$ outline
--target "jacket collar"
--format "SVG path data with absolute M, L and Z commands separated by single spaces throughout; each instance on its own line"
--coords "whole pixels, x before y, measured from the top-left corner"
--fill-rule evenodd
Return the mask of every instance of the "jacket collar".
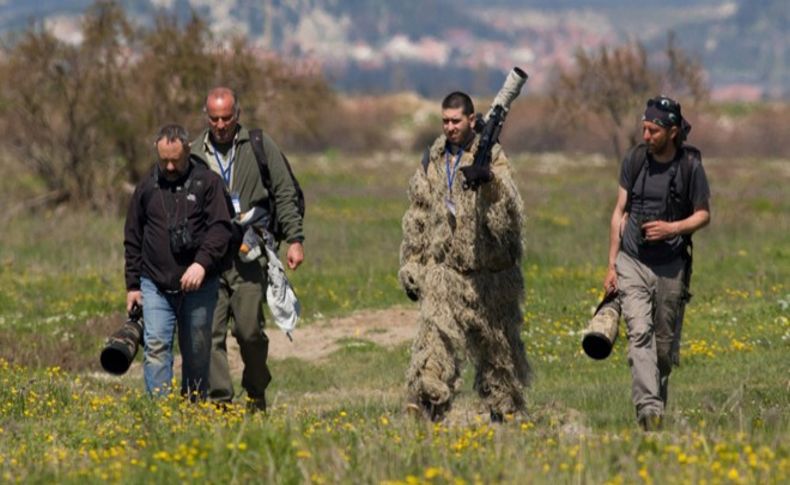
M 435 141 L 430 150 L 432 159 L 440 159 L 443 157 L 448 144 L 446 137 L 443 133 Z M 474 136 L 464 149 L 465 153 L 474 153 L 476 152 L 480 137 L 476 132 Z
M 213 155 L 214 149 L 210 139 L 210 129 L 205 129 L 201 138 L 201 154 Z M 239 123 L 237 132 L 233 140 L 234 145 L 238 147 L 239 145 L 250 142 L 249 130 L 240 124 Z

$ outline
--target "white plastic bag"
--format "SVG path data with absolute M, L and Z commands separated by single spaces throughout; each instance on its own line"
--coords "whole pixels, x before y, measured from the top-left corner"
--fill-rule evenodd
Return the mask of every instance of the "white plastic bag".
M 263 245 L 266 251 L 268 259 L 268 286 L 266 292 L 266 299 L 276 325 L 288 336 L 289 340 L 293 341 L 292 334 L 295 328 L 301 312 L 300 304 L 291 285 L 286 277 L 283 265 L 278 256 L 268 245 Z

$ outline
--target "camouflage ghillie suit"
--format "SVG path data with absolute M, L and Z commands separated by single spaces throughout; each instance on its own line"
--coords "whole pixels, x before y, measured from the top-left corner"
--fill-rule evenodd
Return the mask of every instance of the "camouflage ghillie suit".
M 428 167 L 420 167 L 411 180 L 409 190 L 410 206 L 402 220 L 404 238 L 401 246 L 399 280 L 408 293 L 420 300 L 420 322 L 418 334 L 412 348 L 411 361 L 407 374 L 409 402 L 420 407 L 434 419 L 440 419 L 448 409 L 460 383 L 461 366 L 467 351 L 476 366 L 475 389 L 488 407 L 492 418 L 524 410 L 523 390 L 529 379 L 529 367 L 519 333 L 523 322 L 520 305 L 523 295 L 523 277 L 520 269 L 522 202 L 510 174 L 508 161 L 498 144 L 492 151 L 492 171 L 495 178 L 475 191 L 463 191 L 460 173 L 450 192 L 456 215 L 448 208 L 448 176 L 445 157 L 446 138 L 443 134 L 430 146 Z M 469 152 L 464 152 L 460 160 L 460 167 L 472 164 L 478 142 L 475 138 Z

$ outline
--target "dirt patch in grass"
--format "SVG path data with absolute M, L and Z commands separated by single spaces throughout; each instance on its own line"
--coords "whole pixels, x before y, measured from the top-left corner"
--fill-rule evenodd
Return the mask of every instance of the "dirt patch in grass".
M 382 310 L 363 310 L 344 317 L 316 321 L 307 326 L 298 326 L 293 335 L 293 342 L 289 341 L 285 334 L 271 322 L 267 322 L 267 334 L 270 340 L 269 359 L 279 360 L 289 358 L 295 358 L 307 361 L 317 361 L 325 358 L 343 347 L 345 341 L 368 341 L 383 347 L 393 347 L 412 340 L 416 336 L 418 311 L 415 309 L 391 308 Z M 236 340 L 229 334 L 227 342 L 228 355 L 231 374 L 235 377 L 241 376 L 243 365 Z M 120 315 L 117 320 L 108 320 L 96 319 L 89 324 L 95 339 L 99 336 L 103 339 L 122 323 Z M 68 368 L 72 370 L 97 371 L 97 377 L 102 374 L 98 359 L 100 347 L 94 353 L 83 358 L 81 369 Z M 142 376 L 141 362 L 139 356 L 126 375 Z M 176 356 L 174 364 L 174 374 L 180 378 L 181 361 L 180 356 Z
M 357 312 L 348 316 L 317 321 L 307 326 L 299 326 L 294 333 L 292 343 L 272 322 L 267 322 L 267 334 L 270 339 L 269 359 L 295 358 L 308 361 L 317 361 L 325 358 L 351 341 L 368 341 L 383 347 L 393 347 L 413 339 L 417 332 L 417 309 L 391 308 L 382 310 L 369 310 Z M 0 357 L 12 364 L 34 368 L 57 366 L 67 372 L 89 372 L 98 375 L 104 374 L 99 362 L 99 355 L 108 336 L 121 327 L 125 317 L 119 313 L 89 319 L 85 323 L 58 334 L 45 336 L 0 330 Z M 229 362 L 233 376 L 240 376 L 243 368 L 238 346 L 234 338 L 229 335 L 228 340 Z M 141 375 L 141 349 L 128 374 Z M 180 376 L 180 357 L 176 356 L 175 375 Z
M 267 334 L 270 339 L 270 356 L 275 359 L 293 357 L 309 361 L 320 360 L 340 348 L 343 339 L 367 340 L 384 347 L 392 347 L 414 338 L 417 328 L 417 309 L 392 308 L 391 309 L 362 311 L 343 317 L 318 321 L 308 326 L 296 329 L 293 342 L 289 342 L 285 334 L 272 323 L 267 324 Z
M 267 334 L 270 340 L 269 359 L 278 359 L 295 358 L 308 361 L 315 361 L 323 359 L 341 348 L 347 339 L 365 340 L 384 347 L 392 347 L 411 340 L 417 335 L 417 309 L 391 308 L 382 310 L 370 310 L 360 311 L 344 317 L 316 321 L 308 326 L 297 327 L 293 335 L 293 342 L 271 322 L 267 322 Z M 230 368 L 233 375 L 240 375 L 243 369 L 243 365 L 235 339 L 229 335 L 228 342 L 228 352 Z

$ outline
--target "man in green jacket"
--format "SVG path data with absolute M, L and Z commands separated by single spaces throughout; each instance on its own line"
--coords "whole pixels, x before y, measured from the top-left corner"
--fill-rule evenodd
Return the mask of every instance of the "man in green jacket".
M 191 144 L 191 152 L 201 159 L 214 171 L 221 175 L 230 194 L 237 216 L 255 207 L 267 207 L 273 198 L 276 208 L 276 216 L 288 245 L 286 257 L 288 267 L 294 271 L 304 260 L 302 219 L 297 206 L 297 192 L 279 148 L 268 135 L 263 134 L 263 149 L 269 169 L 273 194 L 266 191 L 251 143 L 249 131 L 239 123 L 240 108 L 235 92 L 228 87 L 215 87 L 208 92 L 204 109 L 209 127 Z M 233 266 L 220 276 L 219 294 L 213 320 L 212 350 L 209 377 L 209 398 L 215 402 L 231 403 L 234 393 L 227 359 L 226 340 L 229 319 L 233 319 L 232 334 L 236 337 L 244 365 L 242 384 L 248 395 L 248 407 L 252 410 L 266 410 L 265 390 L 271 380 L 271 375 L 267 365 L 268 338 L 264 332 L 263 304 L 267 284 L 266 261 L 264 257 L 246 263 L 235 253 Z

